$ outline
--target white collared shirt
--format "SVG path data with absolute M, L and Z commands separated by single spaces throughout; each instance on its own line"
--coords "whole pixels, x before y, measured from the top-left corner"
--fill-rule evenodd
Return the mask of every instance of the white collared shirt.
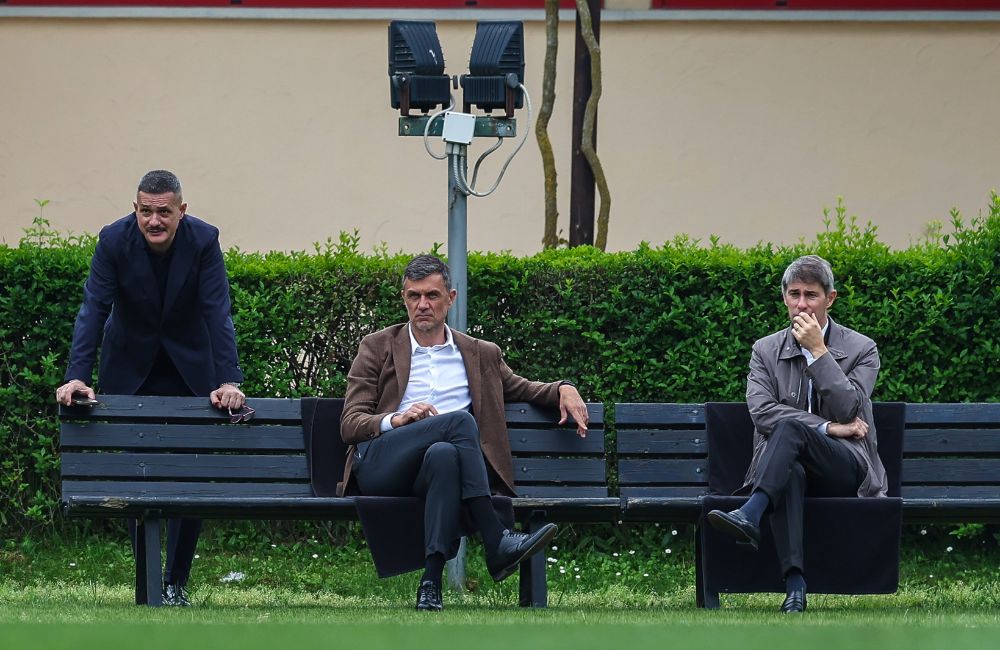
M 409 379 L 400 403 L 395 412 L 384 417 L 379 428 L 383 433 L 392 429 L 391 418 L 395 415 L 403 412 L 416 402 L 423 402 L 434 405 L 439 414 L 468 409 L 471 403 L 467 374 L 462 356 L 455 342 L 450 328 L 445 326 L 446 340 L 444 344 L 427 347 L 420 346 L 412 334 L 412 325 L 407 324 L 411 345 L 411 358 Z

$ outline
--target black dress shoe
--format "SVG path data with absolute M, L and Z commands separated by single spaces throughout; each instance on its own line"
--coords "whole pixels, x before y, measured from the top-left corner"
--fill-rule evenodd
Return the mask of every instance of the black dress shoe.
M 505 530 L 496 551 L 487 557 L 487 567 L 493 579 L 498 582 L 503 580 L 517 570 L 519 564 L 542 549 L 556 535 L 557 529 L 556 524 L 548 523 L 543 526 L 537 531 L 531 534 Z
M 713 510 L 708 513 L 707 518 L 710 525 L 718 531 L 735 537 L 738 543 L 750 544 L 755 550 L 759 549 L 760 533 L 759 527 L 748 519 L 740 509 L 728 512 Z
M 174 606 L 183 607 L 192 606 L 185 588 L 183 585 L 165 584 L 162 594 L 163 604 L 166 606 Z
M 806 592 L 803 588 L 802 590 L 793 590 L 788 593 L 780 608 L 781 613 L 800 613 L 805 611 L 807 604 Z
M 421 611 L 439 611 L 443 610 L 443 605 L 441 591 L 439 587 L 433 582 L 429 580 L 425 580 L 420 583 L 417 593 L 416 610 Z

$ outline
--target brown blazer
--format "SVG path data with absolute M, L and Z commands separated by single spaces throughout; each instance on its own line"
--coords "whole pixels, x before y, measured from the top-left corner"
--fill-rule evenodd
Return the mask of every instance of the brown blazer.
M 507 366 L 497 345 L 452 330 L 453 339 L 463 358 L 468 378 L 473 413 L 479 427 L 482 450 L 491 474 L 499 478 L 500 483 L 493 486 L 493 491 L 514 497 L 513 464 L 506 425 L 504 401 L 525 401 L 548 406 L 558 406 L 560 382 L 547 383 L 533 382 L 517 375 Z M 343 496 L 350 478 L 356 444 L 379 436 L 382 418 L 397 410 L 408 383 L 412 351 L 407 323 L 401 323 L 368 335 L 362 341 L 348 376 L 348 383 L 341 425 L 341 435 L 345 443 L 350 445 L 343 480 L 338 487 L 338 495 Z

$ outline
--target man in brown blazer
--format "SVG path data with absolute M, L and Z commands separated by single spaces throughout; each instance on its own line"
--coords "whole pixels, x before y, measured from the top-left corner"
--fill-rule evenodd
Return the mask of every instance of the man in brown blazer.
M 543 548 L 556 532 L 555 524 L 547 524 L 531 535 L 505 529 L 494 511 L 490 496 L 494 493 L 514 496 L 513 465 L 505 421 L 504 401 L 524 401 L 560 407 L 563 424 L 572 416 L 580 436 L 585 436 L 588 421 L 587 408 L 575 387 L 567 381 L 548 383 L 532 382 L 513 373 L 503 360 L 499 346 L 449 329 L 444 321 L 457 293 L 451 286 L 450 269 L 438 258 L 427 255 L 412 259 L 403 274 L 402 295 L 410 320 L 364 337 L 350 371 L 341 426 L 343 441 L 351 446 L 340 494 L 353 482 L 360 494 L 374 496 L 417 496 L 424 499 L 425 568 L 417 593 L 417 610 L 434 611 L 442 610 L 441 579 L 444 563 L 456 550 L 463 507 L 483 539 L 490 575 L 499 582 L 515 571 L 518 564 Z
M 803 505 L 805 496 L 833 496 L 885 497 L 887 484 L 886 474 L 878 454 L 870 397 L 881 365 L 876 345 L 870 338 L 836 323 L 827 315 L 837 296 L 829 262 L 813 254 L 795 259 L 782 276 L 782 291 L 791 326 L 759 340 L 753 345 L 746 397 L 755 428 L 753 457 L 742 488 L 736 492 L 751 494 L 747 504 L 730 512 L 711 510 L 707 521 L 715 528 L 757 548 L 760 537 L 759 522 L 764 512 L 770 512 L 770 523 L 786 586 L 786 595 L 781 612 L 803 612 L 807 606 L 802 540 Z

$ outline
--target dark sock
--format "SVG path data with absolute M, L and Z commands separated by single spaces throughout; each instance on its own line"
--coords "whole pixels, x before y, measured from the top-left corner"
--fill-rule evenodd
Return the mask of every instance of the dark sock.
M 465 503 L 482 538 L 487 553 L 492 553 L 499 545 L 504 529 L 492 505 L 492 500 L 487 496 L 466 499 Z
M 785 575 L 786 593 L 790 593 L 795 590 L 800 590 L 805 591 L 806 587 L 806 583 L 803 573 L 797 569 L 792 569 Z
M 421 582 L 431 580 L 440 590 L 442 583 L 442 577 L 445 559 L 442 553 L 434 553 L 426 557 L 424 574 L 421 578 Z
M 740 509 L 749 520 L 759 525 L 762 516 L 770 503 L 769 497 L 763 492 L 758 490 L 752 493 L 751 497 Z

